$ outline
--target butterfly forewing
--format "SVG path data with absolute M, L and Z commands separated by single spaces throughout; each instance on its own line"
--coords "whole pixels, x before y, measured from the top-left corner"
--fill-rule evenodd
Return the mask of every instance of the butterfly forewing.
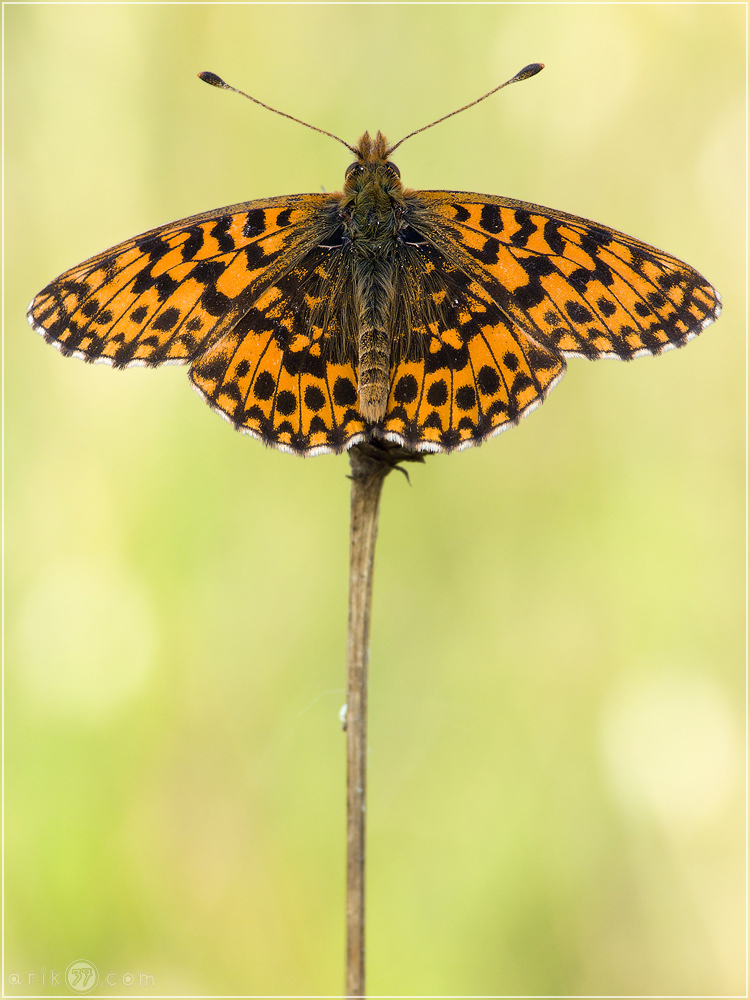
M 562 356 L 632 358 L 644 354 L 654 354 L 684 344 L 718 316 L 721 304 L 717 293 L 699 273 L 677 259 L 628 236 L 582 218 L 514 200 L 448 192 L 423 192 L 421 196 L 438 218 L 438 231 L 445 224 L 449 241 L 464 257 L 464 266 L 475 275 L 503 311 L 527 336 Z
M 29 311 L 30 322 L 49 340 L 62 350 L 90 361 L 103 360 L 118 367 L 191 360 L 198 356 L 210 340 L 239 320 L 249 301 L 298 250 L 325 196 L 308 195 L 246 203 L 199 215 L 144 233 L 64 273 L 34 299 Z

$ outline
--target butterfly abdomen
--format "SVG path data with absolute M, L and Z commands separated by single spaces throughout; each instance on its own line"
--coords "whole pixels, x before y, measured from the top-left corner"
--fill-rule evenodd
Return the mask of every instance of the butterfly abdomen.
M 357 260 L 354 267 L 354 291 L 357 308 L 358 372 L 359 411 L 368 422 L 378 422 L 384 417 L 390 388 L 391 328 L 394 309 L 395 266 L 393 254 L 383 256 Z

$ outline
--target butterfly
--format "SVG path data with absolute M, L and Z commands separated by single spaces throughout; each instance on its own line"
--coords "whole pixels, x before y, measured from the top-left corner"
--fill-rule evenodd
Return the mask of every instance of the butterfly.
M 446 452 L 474 445 L 515 424 L 540 403 L 563 376 L 567 357 L 632 359 L 683 345 L 720 315 L 720 295 L 697 271 L 674 257 L 605 226 L 566 213 L 503 197 L 450 191 L 418 191 L 405 188 L 391 156 L 398 145 L 365 133 L 354 147 L 324 130 L 307 126 L 341 141 L 354 155 L 341 192 L 282 196 L 232 205 L 152 229 L 66 271 L 38 294 L 27 311 L 31 326 L 64 354 L 119 367 L 188 363 L 191 382 L 208 403 L 238 429 L 284 451 L 305 455 L 343 451 L 361 442 L 385 440 L 413 452 Z M 533 63 L 480 99 L 542 70 Z M 213 73 L 201 73 L 204 82 L 235 91 Z

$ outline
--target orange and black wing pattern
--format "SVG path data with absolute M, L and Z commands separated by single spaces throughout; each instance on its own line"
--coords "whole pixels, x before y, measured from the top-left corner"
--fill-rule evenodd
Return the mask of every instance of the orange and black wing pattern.
M 208 402 L 239 429 L 281 449 L 303 454 L 341 450 L 364 432 L 365 425 L 357 411 L 356 375 L 351 361 L 333 359 L 327 345 L 334 326 L 325 323 L 325 309 L 316 308 L 333 283 L 341 281 L 341 246 L 324 244 L 331 228 L 326 211 L 332 196 L 308 194 L 244 203 L 189 218 L 146 232 L 67 271 L 39 293 L 29 308 L 30 324 L 64 354 L 121 367 L 191 362 L 191 380 Z M 320 314 L 318 326 L 309 320 Z
M 630 359 L 684 345 L 718 317 L 721 307 L 719 294 L 697 271 L 676 258 L 627 235 L 579 217 L 511 199 L 450 192 L 422 192 L 422 196 L 464 254 L 463 263 L 508 317 L 539 343 L 565 357 Z
M 452 451 L 477 443 L 514 424 L 539 404 L 564 373 L 566 363 L 558 354 L 528 337 L 523 328 L 502 310 L 478 280 L 468 274 L 462 264 L 460 247 L 450 245 L 437 250 L 437 234 L 428 229 L 425 236 L 415 236 L 409 249 L 407 274 L 400 279 L 397 295 L 418 300 L 413 314 L 409 348 L 392 365 L 390 394 L 385 418 L 376 433 L 415 451 Z M 417 289 L 410 295 L 408 285 L 416 283 Z
M 448 276 L 447 287 L 436 294 L 448 303 L 442 328 L 426 334 L 423 359 L 394 366 L 388 412 L 383 426 L 387 436 L 418 450 L 447 451 L 478 443 L 512 425 L 541 402 L 565 371 L 565 357 L 630 359 L 684 345 L 720 315 L 720 295 L 699 273 L 676 258 L 628 236 L 575 216 L 511 199 L 456 192 L 436 191 L 417 193 L 422 209 L 414 218 L 413 255 L 423 258 L 421 267 Z
M 476 444 L 514 424 L 539 404 L 564 373 L 566 356 L 634 358 L 684 344 L 720 314 L 720 299 L 710 284 L 685 263 L 629 237 L 572 215 L 504 198 L 440 191 L 415 193 L 398 239 L 393 349 L 387 410 L 379 424 L 366 423 L 358 411 L 356 348 L 346 316 L 352 314 L 352 251 L 342 230 L 337 195 L 299 195 L 240 204 L 182 220 L 138 236 L 66 272 L 36 296 L 28 311 L 31 325 L 65 354 L 120 367 L 189 362 L 191 380 L 210 405 L 238 428 L 277 448 L 299 454 L 341 451 L 366 438 L 383 437 L 414 451 L 450 451 Z
M 266 284 L 269 271 L 283 259 L 298 227 L 308 218 L 310 207 L 301 196 L 235 205 L 198 215 L 146 232 L 92 258 L 62 274 L 36 296 L 27 313 L 33 326 L 64 354 L 121 367 L 192 361 L 208 343 L 238 320 L 252 294 Z

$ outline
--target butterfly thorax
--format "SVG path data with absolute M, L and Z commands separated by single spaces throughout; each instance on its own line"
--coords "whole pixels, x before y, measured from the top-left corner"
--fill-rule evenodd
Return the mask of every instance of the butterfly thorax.
M 357 344 L 357 365 L 360 414 L 368 421 L 377 422 L 385 415 L 390 383 L 390 368 L 395 298 L 396 256 L 396 239 L 404 206 L 404 194 L 397 167 L 389 162 L 386 139 L 379 131 L 374 140 L 365 132 L 357 146 L 358 159 L 347 170 L 340 208 L 351 246 L 353 258 L 352 274 L 355 307 L 353 314 L 357 329 L 347 333 Z

